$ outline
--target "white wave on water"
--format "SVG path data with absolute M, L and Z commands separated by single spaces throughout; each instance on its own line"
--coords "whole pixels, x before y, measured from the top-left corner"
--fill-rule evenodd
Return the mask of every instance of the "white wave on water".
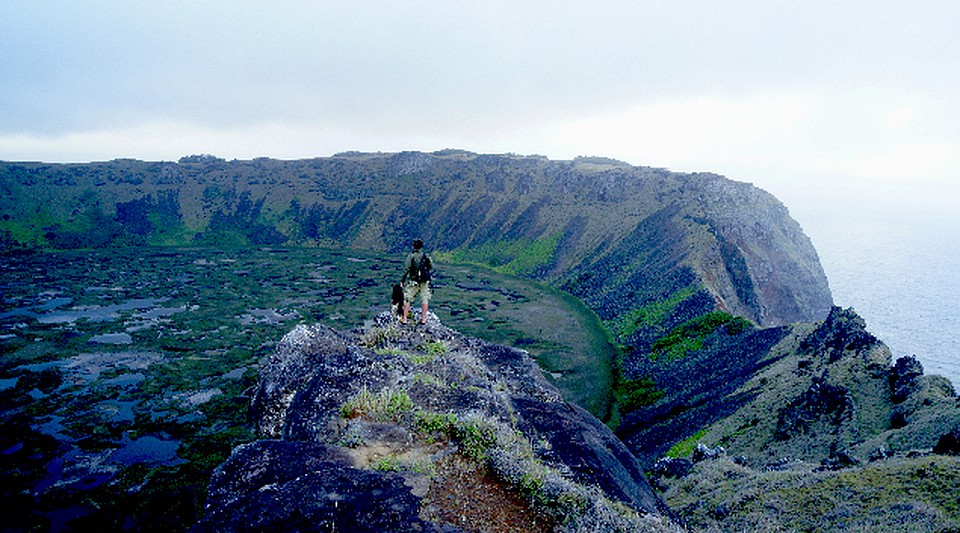
M 924 367 L 925 373 L 944 375 L 960 389 L 960 234 L 948 227 L 930 227 L 896 224 L 890 221 L 870 223 L 859 221 L 834 228 L 817 236 L 815 243 L 830 283 L 836 305 L 852 308 L 867 321 L 867 329 L 889 346 L 895 357 L 914 354 Z

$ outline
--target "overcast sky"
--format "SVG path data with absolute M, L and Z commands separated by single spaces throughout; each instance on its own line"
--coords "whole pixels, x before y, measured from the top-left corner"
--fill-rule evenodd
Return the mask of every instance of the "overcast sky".
M 347 150 L 376 151 L 463 149 L 479 152 L 542 154 L 557 160 L 593 154 L 679 171 L 710 171 L 755 184 L 779 196 L 807 229 L 850 208 L 952 217 L 960 195 L 960 1 L 843 2 L 810 0 L 665 1 L 282 1 L 89 1 L 5 0 L 0 6 L 0 160 L 89 161 L 124 157 L 173 161 L 185 155 L 207 153 L 230 159 L 316 157 Z

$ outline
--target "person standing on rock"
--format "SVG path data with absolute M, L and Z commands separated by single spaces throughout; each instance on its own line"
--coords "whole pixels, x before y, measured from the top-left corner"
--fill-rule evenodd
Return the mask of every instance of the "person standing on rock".
M 407 255 L 404 265 L 404 271 L 401 284 L 404 290 L 404 307 L 401 322 L 407 324 L 411 301 L 420 295 L 422 313 L 420 323 L 425 324 L 427 319 L 428 307 L 431 294 L 429 285 L 431 277 L 432 263 L 430 259 L 423 250 L 423 241 L 417 238 L 413 243 L 413 251 Z

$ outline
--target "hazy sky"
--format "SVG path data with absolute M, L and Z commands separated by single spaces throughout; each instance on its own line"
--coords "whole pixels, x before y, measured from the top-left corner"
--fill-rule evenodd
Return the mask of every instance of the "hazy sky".
M 711 171 L 760 186 L 781 198 L 806 228 L 853 209 L 952 215 L 960 197 L 960 1 L 777 1 L 374 1 L 87 1 L 5 0 L 0 6 L 0 160 L 89 161 L 123 157 L 173 161 L 185 155 L 207 153 L 230 159 L 315 157 L 346 150 L 379 151 L 461 149 L 545 155 L 555 159 L 600 155 L 680 171 Z

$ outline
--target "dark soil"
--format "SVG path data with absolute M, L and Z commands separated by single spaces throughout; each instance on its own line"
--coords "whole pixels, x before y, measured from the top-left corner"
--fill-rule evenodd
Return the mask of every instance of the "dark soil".
M 459 455 L 455 454 L 437 462 L 436 478 L 422 504 L 421 518 L 438 523 L 447 523 L 471 532 L 494 533 L 545 533 L 553 530 L 555 522 L 532 511 L 527 503 L 497 480 L 484 467 Z

